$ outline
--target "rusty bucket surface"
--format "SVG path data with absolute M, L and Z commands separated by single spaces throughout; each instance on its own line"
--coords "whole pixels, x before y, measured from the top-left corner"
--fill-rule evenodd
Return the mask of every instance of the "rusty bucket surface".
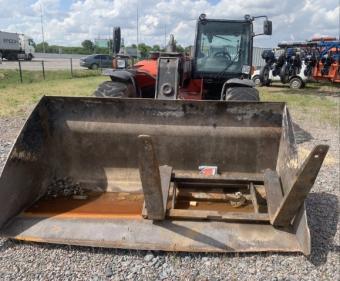
M 46 96 L 41 99 L 24 126 L 8 158 L 0 179 L 0 227 L 2 236 L 31 241 L 119 248 L 206 252 L 300 251 L 306 254 L 310 253 L 310 238 L 304 204 L 304 200 L 313 184 L 329 147 L 321 145 L 316 147 L 303 164 L 298 162 L 290 116 L 284 103 L 257 102 L 185 101 L 168 101 L 145 99 L 108 99 Z M 216 167 L 217 174 L 203 175 L 198 166 Z

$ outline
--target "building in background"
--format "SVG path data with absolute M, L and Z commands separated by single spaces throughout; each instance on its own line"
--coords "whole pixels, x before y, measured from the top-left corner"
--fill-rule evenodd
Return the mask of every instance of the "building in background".
M 268 49 L 272 50 L 269 48 L 254 47 L 253 50 L 253 65 L 256 69 L 260 69 L 261 67 L 265 65 L 265 62 L 261 55 L 264 50 L 268 50 Z

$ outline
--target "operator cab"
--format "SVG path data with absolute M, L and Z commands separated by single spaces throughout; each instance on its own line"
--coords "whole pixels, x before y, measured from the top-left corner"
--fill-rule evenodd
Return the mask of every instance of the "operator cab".
M 218 75 L 225 76 L 228 74 L 233 74 L 239 76 L 245 71 L 249 73 L 251 62 L 250 58 L 251 52 L 251 22 L 229 22 L 212 20 L 214 21 L 207 21 L 205 24 L 199 23 L 196 43 L 195 66 L 195 73 L 204 77 L 213 75 L 214 76 Z
M 195 51 L 193 61 L 193 77 L 198 78 L 227 80 L 231 78 L 250 78 L 250 74 L 252 62 L 252 55 L 253 35 L 253 20 L 250 16 L 246 15 L 244 20 L 225 20 L 207 19 L 205 14 L 201 14 L 197 23 L 197 31 L 195 43 Z M 264 34 L 271 34 L 271 22 L 266 19 L 264 26 Z

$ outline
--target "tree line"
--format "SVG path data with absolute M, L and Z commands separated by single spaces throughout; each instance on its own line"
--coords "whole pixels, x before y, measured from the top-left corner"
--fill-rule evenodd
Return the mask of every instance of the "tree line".
M 104 48 L 103 48 L 96 46 L 90 40 L 86 40 L 84 41 L 83 41 L 81 46 L 69 46 L 53 45 L 49 45 L 48 42 L 42 42 L 35 45 L 35 51 L 38 52 L 54 53 L 73 54 L 82 54 L 87 55 L 96 53 L 105 54 L 109 54 L 113 52 L 108 48 L 110 47 Z M 91 43 L 91 47 L 89 48 L 86 41 L 90 41 Z
M 71 46 L 50 45 L 46 42 L 36 44 L 35 48 L 36 52 L 43 52 L 45 48 L 45 53 L 52 53 L 75 54 L 82 54 L 86 55 L 95 54 L 112 54 L 112 40 L 109 40 L 107 48 L 99 47 L 90 40 L 84 40 L 81 44 L 81 46 L 69 47 Z M 155 44 L 157 45 L 150 46 L 144 43 L 140 43 L 138 46 L 139 53 L 142 58 L 148 58 L 150 51 L 164 51 L 166 50 L 159 45 Z M 177 52 L 189 52 L 189 47 L 183 47 L 179 44 L 176 43 L 176 48 Z M 125 47 L 137 48 L 137 44 L 133 44 Z

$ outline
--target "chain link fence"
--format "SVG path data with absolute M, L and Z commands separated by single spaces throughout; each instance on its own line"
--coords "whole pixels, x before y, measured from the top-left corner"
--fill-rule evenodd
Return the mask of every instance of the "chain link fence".
M 9 61 L 3 60 L 0 66 L 0 81 L 11 80 L 10 82 L 27 83 L 37 82 L 45 80 L 65 79 L 72 78 L 86 77 L 91 76 L 99 76 L 102 72 L 102 68 L 91 70 L 80 66 L 78 58 L 69 58 L 65 59 L 37 59 L 30 61 Z

